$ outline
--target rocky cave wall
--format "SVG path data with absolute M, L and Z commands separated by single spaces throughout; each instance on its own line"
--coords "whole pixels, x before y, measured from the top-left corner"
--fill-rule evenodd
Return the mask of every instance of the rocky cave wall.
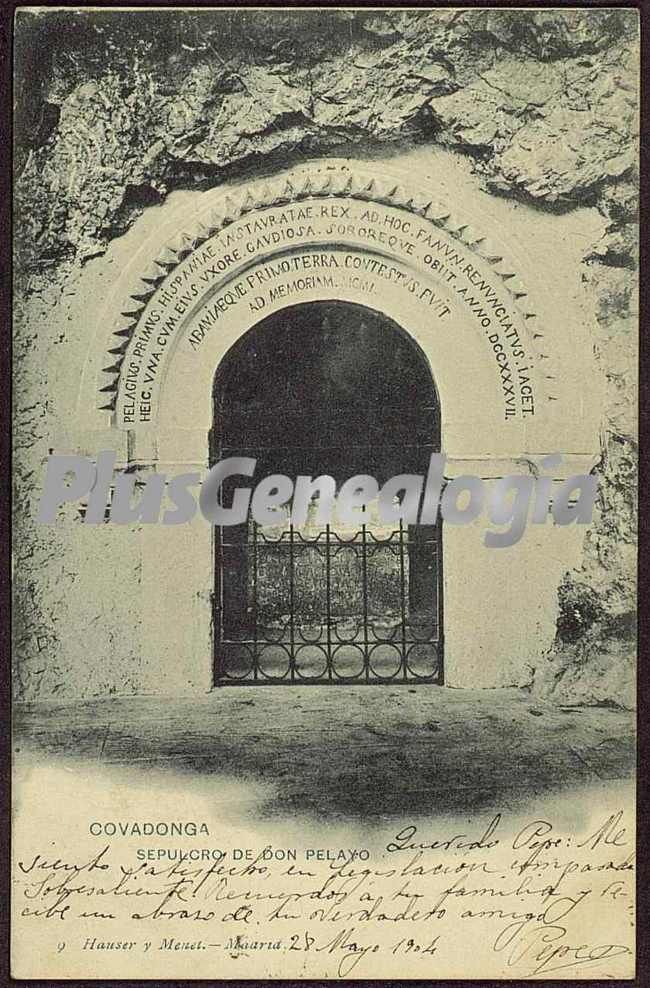
M 79 573 L 57 532 L 33 525 L 33 491 L 40 481 L 57 413 L 48 396 L 48 376 L 56 375 L 57 352 L 79 328 L 61 317 L 63 301 L 74 293 L 79 271 L 129 228 L 147 206 L 162 202 L 174 190 L 197 190 L 330 153 L 370 157 L 409 147 L 443 147 L 466 158 L 488 192 L 524 202 L 536 210 L 563 212 L 590 206 L 606 219 L 606 234 L 585 253 L 580 276 L 598 304 L 593 344 L 607 387 L 602 422 L 601 484 L 595 523 L 588 532 L 581 568 L 567 573 L 560 590 L 556 644 L 530 686 L 569 702 L 632 704 L 634 652 L 636 446 L 638 19 L 634 10 L 592 10 L 178 11 L 101 12 L 65 10 L 19 11 L 16 42 L 14 431 L 16 604 L 14 620 L 17 697 L 31 700 L 66 694 L 66 661 L 60 631 L 66 621 L 78 626 L 80 656 L 97 621 L 105 621 L 115 662 L 112 674 L 88 676 L 84 695 L 136 691 L 134 644 L 122 615 L 138 613 L 129 582 L 101 597 L 102 575 L 91 593 L 76 595 L 74 609 L 66 601 Z M 136 586 L 139 566 L 137 538 L 123 539 L 122 559 Z

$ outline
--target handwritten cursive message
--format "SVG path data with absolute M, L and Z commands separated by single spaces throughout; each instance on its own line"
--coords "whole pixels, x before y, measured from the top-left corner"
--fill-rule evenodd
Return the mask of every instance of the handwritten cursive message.
M 187 971 L 220 971 L 219 976 L 275 976 L 365 978 L 400 971 L 410 977 L 443 977 L 463 967 L 465 977 L 490 975 L 514 978 L 628 977 L 633 964 L 634 830 L 623 809 L 603 817 L 588 833 L 568 834 L 546 818 L 532 819 L 513 827 L 500 813 L 465 828 L 434 831 L 411 824 L 387 830 L 371 848 L 271 849 L 210 846 L 204 834 L 170 847 L 169 841 L 144 846 L 138 837 L 98 837 L 71 851 L 45 841 L 20 854 L 15 867 L 14 914 L 23 938 L 47 945 L 63 966 L 68 957 L 75 972 L 101 969 L 103 977 L 128 970 L 133 974 L 170 968 L 170 958 L 180 958 Z

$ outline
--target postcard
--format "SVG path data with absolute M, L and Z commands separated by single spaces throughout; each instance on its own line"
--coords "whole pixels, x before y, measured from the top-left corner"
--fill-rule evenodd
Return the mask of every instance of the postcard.
M 577 980 L 635 977 L 635 763 L 639 16 L 634 8 L 129 8 L 101 6 L 19 8 L 15 20 L 13 468 L 14 500 L 12 974 L 29 979 L 416 979 Z

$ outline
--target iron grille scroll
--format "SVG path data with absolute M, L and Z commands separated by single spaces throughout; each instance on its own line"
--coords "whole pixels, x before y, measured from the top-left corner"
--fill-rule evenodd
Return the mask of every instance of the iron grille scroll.
M 250 517 L 246 523 L 215 529 L 215 601 L 214 640 L 216 685 L 442 683 L 441 527 L 388 525 L 379 518 L 376 502 L 363 525 L 319 524 L 315 502 L 304 525 L 294 526 L 286 516 L 271 527 L 259 527 Z M 426 475 L 432 453 L 440 451 L 440 406 L 428 364 L 399 328 L 379 312 L 349 303 L 332 301 L 298 304 L 264 318 L 228 352 L 214 376 L 210 463 L 232 457 L 250 457 L 256 460 L 255 476 L 332 476 L 338 490 L 347 477 L 370 474 L 380 486 L 397 474 Z M 231 504 L 238 481 L 232 477 L 223 483 L 222 503 Z
M 222 580 L 221 609 L 216 652 L 218 685 L 337 683 L 361 684 L 442 683 L 442 644 L 439 608 L 440 539 L 439 526 L 405 527 L 401 522 L 384 537 L 378 537 L 364 524 L 353 534 L 342 535 L 327 525 L 309 537 L 292 525 L 274 538 L 251 520 L 245 539 L 228 541 L 222 537 L 232 530 L 222 530 L 220 549 L 225 581 L 230 575 L 247 571 L 246 608 L 229 606 L 223 595 L 229 586 Z M 269 560 L 278 574 L 286 575 L 279 593 L 284 594 L 284 608 L 276 601 L 272 608 L 260 593 L 262 572 L 269 572 Z M 375 586 L 378 576 L 390 574 L 391 569 L 399 575 L 396 589 L 397 613 L 385 612 L 385 602 Z M 337 588 L 332 575 L 342 554 L 356 581 Z M 301 570 L 309 572 L 318 606 L 304 600 L 304 587 L 299 587 Z M 393 565 L 383 568 L 377 565 L 381 554 L 389 554 Z M 428 602 L 422 595 L 422 583 L 431 591 Z M 345 608 L 345 595 L 356 594 Z

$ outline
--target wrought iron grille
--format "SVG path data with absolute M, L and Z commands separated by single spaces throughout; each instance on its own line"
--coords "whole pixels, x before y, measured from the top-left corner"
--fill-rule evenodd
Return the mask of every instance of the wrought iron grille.
M 215 682 L 219 685 L 249 684 L 442 682 L 441 541 L 438 526 L 387 526 L 374 516 L 357 528 L 318 524 L 316 505 L 300 529 L 280 519 L 277 526 L 260 528 L 253 521 L 215 531 Z M 426 474 L 431 453 L 440 450 L 440 409 L 430 371 L 404 334 L 380 314 L 345 302 L 301 304 L 265 318 L 226 356 L 215 377 L 211 462 L 242 455 L 256 459 L 256 479 L 278 473 L 288 476 L 329 474 L 338 486 L 353 474 L 371 474 L 380 484 L 400 473 Z M 233 479 L 224 485 L 224 503 L 230 503 L 236 483 Z
M 217 684 L 284 683 L 351 683 L 442 682 L 442 645 L 440 605 L 440 532 L 438 526 L 362 526 L 356 531 L 336 531 L 329 525 L 298 529 L 290 524 L 271 529 L 261 528 L 251 521 L 242 538 L 233 537 L 236 529 L 223 529 L 219 547 L 221 580 L 217 619 L 216 676 Z

